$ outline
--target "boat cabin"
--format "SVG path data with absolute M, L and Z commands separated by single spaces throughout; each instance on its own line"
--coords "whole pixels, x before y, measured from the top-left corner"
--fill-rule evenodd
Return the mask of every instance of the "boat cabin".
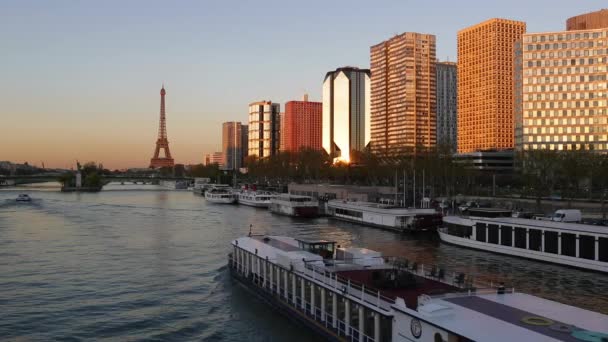
M 324 259 L 328 258 L 332 258 L 334 254 L 336 242 L 332 241 L 320 240 L 296 239 L 298 243 L 298 248 L 305 251 L 322 256 Z

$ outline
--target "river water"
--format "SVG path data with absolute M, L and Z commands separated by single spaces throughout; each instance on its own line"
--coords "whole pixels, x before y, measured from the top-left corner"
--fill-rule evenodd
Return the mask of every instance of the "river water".
M 241 206 L 207 204 L 203 198 L 186 191 L 167 191 L 151 185 L 141 186 L 110 184 L 101 193 L 63 194 L 56 188 L 35 187 L 0 191 L 0 339 L 31 340 L 121 340 L 292 341 L 316 340 L 315 336 L 273 312 L 230 279 L 226 264 L 230 240 L 247 234 L 251 223 L 257 233 L 335 240 L 343 246 L 362 246 L 423 263 L 440 265 L 451 271 L 466 272 L 488 280 L 502 281 L 518 290 L 561 302 L 608 314 L 608 276 L 542 263 L 470 250 L 442 244 L 433 237 L 403 235 L 328 219 L 302 220 L 273 215 L 264 210 Z M 16 203 L 13 198 L 25 191 L 34 199 L 32 203 Z

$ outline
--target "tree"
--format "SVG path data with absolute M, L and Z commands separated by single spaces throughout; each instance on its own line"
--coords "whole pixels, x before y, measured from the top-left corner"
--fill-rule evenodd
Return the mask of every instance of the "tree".
M 525 182 L 529 189 L 534 195 L 536 199 L 537 210 L 541 211 L 541 201 L 542 197 L 550 195 L 555 185 L 557 177 L 557 169 L 560 163 L 557 153 L 551 150 L 527 150 L 521 155 L 522 159 L 523 175 Z

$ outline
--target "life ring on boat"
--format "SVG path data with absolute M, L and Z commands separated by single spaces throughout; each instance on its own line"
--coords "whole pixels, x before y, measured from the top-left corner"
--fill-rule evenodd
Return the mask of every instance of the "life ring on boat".
M 549 326 L 555 323 L 551 320 L 543 317 L 535 316 L 526 316 L 521 319 L 521 323 L 522 322 L 529 325 L 538 326 Z
M 573 325 L 565 324 L 561 323 L 558 323 L 554 324 L 549 327 L 551 330 L 561 332 L 570 334 L 571 333 L 576 330 L 579 330 Z

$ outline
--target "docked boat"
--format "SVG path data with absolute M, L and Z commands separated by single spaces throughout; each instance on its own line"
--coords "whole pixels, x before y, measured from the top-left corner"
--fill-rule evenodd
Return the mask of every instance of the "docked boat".
M 421 209 L 397 207 L 393 205 L 378 203 L 356 201 L 338 200 L 331 200 L 327 202 L 327 214 L 337 219 L 383 228 L 400 231 L 400 232 L 411 231 L 421 231 L 434 230 L 442 225 L 442 216 L 434 209 Z
M 468 217 L 446 216 L 443 220 L 443 227 L 438 230 L 441 241 L 459 246 L 508 255 L 520 257 L 601 272 L 608 272 L 608 231 L 605 227 L 573 223 L 506 217 L 482 217 L 472 216 Z
M 236 203 L 236 199 L 235 195 L 232 191 L 228 186 L 214 186 L 205 191 L 204 195 L 206 200 L 211 203 L 226 204 L 231 204 Z
M 501 285 L 482 284 L 463 274 L 451 274 L 440 268 L 423 266 L 406 260 L 384 256 L 367 248 L 341 247 L 332 241 L 295 239 L 290 237 L 250 235 L 232 240 L 229 258 L 229 268 L 233 278 L 246 289 L 289 318 L 311 329 L 327 340 L 336 341 L 404 341 L 491 341 L 495 342 L 560 341 L 601 341 L 608 336 L 608 316 L 518 292 Z
M 284 215 L 296 217 L 314 217 L 318 216 L 318 202 L 309 196 L 305 196 L 288 194 L 281 194 L 272 199 L 269 208 L 271 212 Z
M 16 199 L 17 202 L 30 202 L 32 201 L 31 197 L 27 194 L 19 194 Z
M 256 207 L 264 208 L 268 208 L 271 204 L 271 200 L 277 196 L 276 194 L 267 191 L 247 190 L 243 190 L 237 194 L 238 202 L 240 204 Z

